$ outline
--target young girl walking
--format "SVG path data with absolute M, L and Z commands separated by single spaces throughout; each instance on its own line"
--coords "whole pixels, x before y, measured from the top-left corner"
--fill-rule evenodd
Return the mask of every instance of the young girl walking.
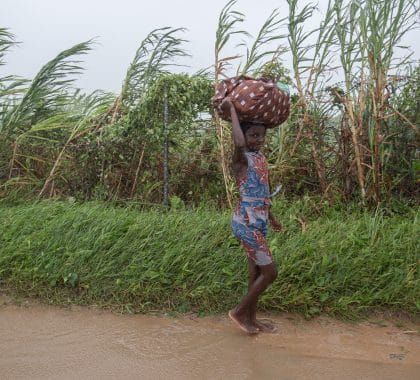
M 234 235 L 239 239 L 248 256 L 249 280 L 248 292 L 239 305 L 229 312 L 229 316 L 241 329 L 250 334 L 254 334 L 263 331 L 275 332 L 276 328 L 270 323 L 256 320 L 256 312 L 258 299 L 261 295 L 277 277 L 277 270 L 266 240 L 268 221 L 274 231 L 278 232 L 282 230 L 281 224 L 275 219 L 270 210 L 270 194 L 268 178 L 268 166 L 265 157 L 260 151 L 264 144 L 266 132 L 266 127 L 260 124 L 240 123 L 234 105 L 228 96 L 222 103 L 222 110 L 230 112 L 232 123 L 232 130 L 234 146 L 234 152 L 232 162 L 233 171 L 240 194 L 240 200 L 232 217 L 231 224 Z

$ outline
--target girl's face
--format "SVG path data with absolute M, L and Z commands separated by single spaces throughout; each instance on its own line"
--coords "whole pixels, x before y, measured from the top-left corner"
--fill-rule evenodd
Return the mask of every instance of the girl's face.
M 263 147 L 265 140 L 266 133 L 266 129 L 265 126 L 261 125 L 256 125 L 247 129 L 245 133 L 245 137 L 247 148 L 251 151 L 258 151 Z

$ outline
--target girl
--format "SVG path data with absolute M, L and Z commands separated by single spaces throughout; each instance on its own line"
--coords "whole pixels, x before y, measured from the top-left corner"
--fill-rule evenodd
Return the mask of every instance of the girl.
M 268 174 L 268 167 L 265 157 L 260 151 L 264 144 L 266 132 L 266 127 L 260 124 L 240 123 L 234 105 L 228 96 L 222 103 L 222 110 L 231 113 L 233 140 L 235 146 L 232 165 L 234 174 L 240 194 L 240 201 L 235 210 L 231 223 L 233 233 L 240 241 L 247 253 L 249 272 L 249 285 L 248 292 L 239 305 L 229 312 L 229 317 L 243 330 L 248 333 L 253 334 L 263 331 L 275 332 L 274 326 L 266 322 L 258 321 L 256 317 L 256 310 L 259 297 L 277 277 L 277 271 L 266 240 L 267 228 L 267 222 L 269 221 L 273 230 L 277 232 L 282 231 L 282 226 L 271 213 L 270 208 Z

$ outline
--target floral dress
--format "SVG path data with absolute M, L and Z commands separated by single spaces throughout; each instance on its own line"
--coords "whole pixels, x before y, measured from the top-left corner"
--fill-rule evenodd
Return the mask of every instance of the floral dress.
M 240 192 L 240 200 L 236 208 L 231 221 L 231 225 L 234 235 L 238 238 L 245 249 L 249 258 L 253 260 L 258 265 L 267 265 L 273 262 L 272 254 L 268 247 L 266 239 L 268 218 L 270 203 L 269 197 L 268 168 L 267 162 L 264 155 L 260 152 L 245 152 L 248 163 L 247 171 L 244 177 L 239 179 L 237 184 Z

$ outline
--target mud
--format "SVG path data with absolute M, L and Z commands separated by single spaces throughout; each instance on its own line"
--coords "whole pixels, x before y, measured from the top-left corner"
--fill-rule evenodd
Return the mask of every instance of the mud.
M 269 316 L 279 329 L 276 333 L 247 336 L 224 316 L 199 318 L 192 316 L 184 316 L 175 318 L 147 315 L 120 315 L 109 312 L 77 307 L 70 309 L 39 305 L 19 306 L 8 303 L 0 306 L 0 371 L 2 379 L 229 379 L 406 379 L 420 379 L 420 344 L 419 325 L 407 322 L 395 327 L 395 322 L 375 320 L 357 324 L 346 323 L 323 317 L 307 321 L 293 315 Z

